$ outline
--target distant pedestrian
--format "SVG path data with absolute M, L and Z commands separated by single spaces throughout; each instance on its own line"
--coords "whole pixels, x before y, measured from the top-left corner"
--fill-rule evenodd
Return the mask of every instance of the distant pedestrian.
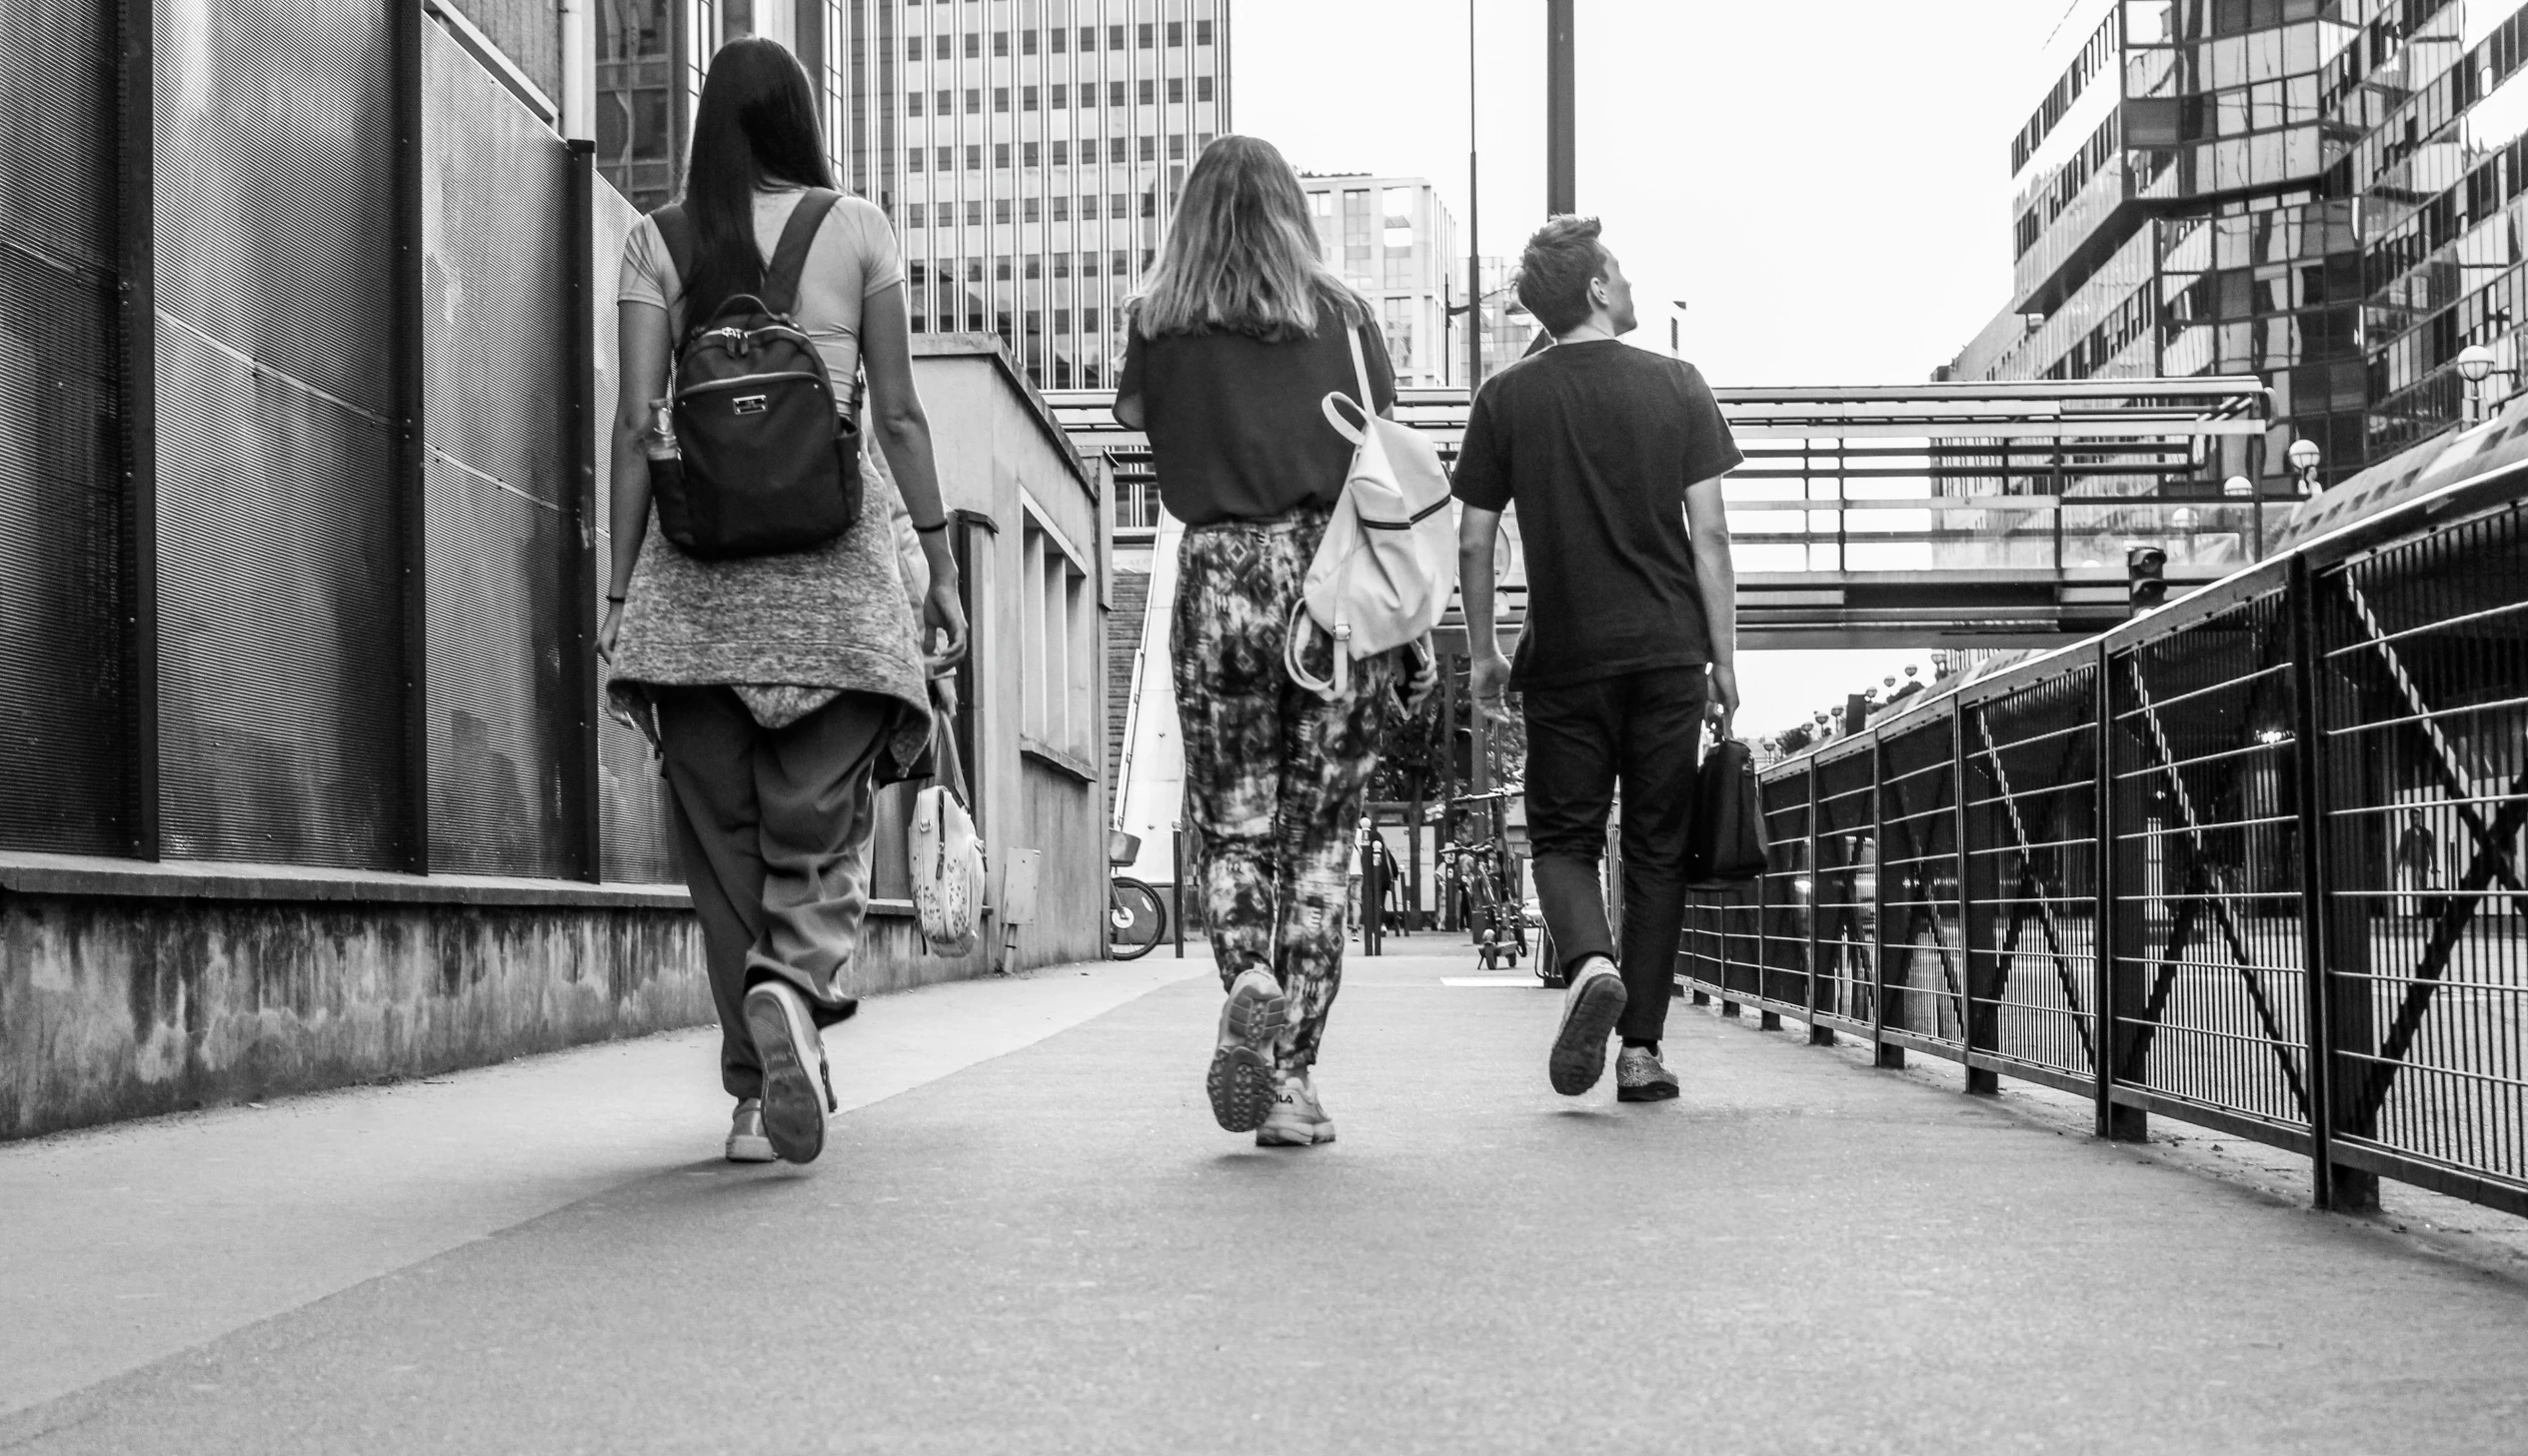
M 1637 322 L 1630 286 L 1592 218 L 1555 217 L 1530 238 L 1520 262 L 1518 298 L 1554 338 L 1554 346 L 1512 365 L 1484 385 L 1473 404 L 1455 476 L 1472 695 L 1486 715 L 1506 718 L 1505 689 L 1522 692 L 1527 742 L 1524 785 L 1538 899 L 1569 984 L 1548 1070 L 1557 1092 L 1580 1094 L 1602 1075 L 1608 1032 L 1620 1029 L 1619 1099 L 1673 1098 L 1679 1087 L 1659 1053 L 1685 899 L 1684 853 L 1705 717 L 1726 727 L 1740 700 L 1734 674 L 1734 584 L 1720 480 L 1742 461 L 1709 389 L 1693 366 L 1618 342 Z M 1493 546 L 1501 512 L 1516 505 L 1529 591 L 1515 667 L 1497 651 L 1493 607 Z M 1613 794 L 1620 781 L 1623 945 L 1619 969 L 1597 875 Z
M 726 1149 L 732 1161 L 814 1160 L 835 1104 L 820 1031 L 857 1010 L 851 974 L 867 903 L 875 785 L 909 773 L 932 733 L 925 640 L 949 663 L 963 655 L 967 635 L 926 416 L 914 384 L 903 278 L 891 225 L 871 202 L 836 195 L 808 78 L 778 43 L 752 38 L 716 54 L 696 110 L 681 222 L 690 230 L 692 277 L 684 277 L 658 217 L 644 220 L 627 241 L 620 282 L 620 392 L 613 445 L 613 571 L 601 644 L 613 663 L 615 691 L 653 719 L 664 752 L 679 854 L 700 919 L 720 1028 L 723 1085 L 737 1101 Z M 822 359 L 846 414 L 866 368 L 872 432 L 890 470 L 863 481 L 869 502 L 859 523 L 819 547 L 709 560 L 651 537 L 653 484 L 648 455 L 676 344 L 733 296 L 762 293 L 796 212 L 802 216 L 804 259 L 792 318 Z M 929 571 L 918 626 L 894 531 L 908 509 Z
M 1268 1145 L 1306 1145 L 1335 1137 L 1310 1076 L 1341 969 L 1355 825 L 1399 679 L 1416 705 L 1437 681 L 1427 653 L 1411 673 L 1396 652 L 1354 664 L 1347 694 L 1330 702 L 1297 685 L 1284 665 L 1285 637 L 1306 571 L 1345 481 L 1353 448 L 1320 413 L 1329 392 L 1357 397 L 1355 346 L 1368 381 L 1363 408 L 1388 414 L 1395 391 L 1386 349 L 1366 302 L 1325 268 L 1297 175 L 1267 142 L 1227 135 L 1206 148 L 1187 178 L 1177 217 L 1144 292 L 1129 304 L 1130 336 L 1114 414 L 1129 427 L 1148 430 L 1164 504 L 1185 526 L 1172 628 L 1173 671 L 1183 737 L 1188 818 L 1201 830 L 1198 895 L 1227 995 L 1206 1086 L 1219 1124 Z

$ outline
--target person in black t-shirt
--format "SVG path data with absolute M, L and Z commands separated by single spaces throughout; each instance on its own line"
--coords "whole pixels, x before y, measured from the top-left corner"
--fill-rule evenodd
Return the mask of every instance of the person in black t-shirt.
M 1199 897 L 1227 995 L 1206 1086 L 1219 1124 L 1276 1147 L 1333 1141 L 1311 1071 L 1341 970 L 1355 823 L 1399 686 L 1415 706 L 1437 682 L 1427 651 L 1408 672 L 1402 649 L 1353 664 L 1348 695 L 1329 701 L 1297 685 L 1284 663 L 1286 636 L 1306 573 L 1349 472 L 1353 448 L 1321 414 L 1324 397 L 1336 391 L 1383 415 L 1395 396 L 1385 349 L 1366 302 L 1324 266 L 1297 176 L 1269 143 L 1232 134 L 1207 147 L 1188 177 L 1176 219 L 1144 293 L 1130 303 L 1131 330 L 1114 413 L 1126 426 L 1148 430 L 1164 505 L 1185 524 L 1170 645 L 1184 756 L 1187 815 L 1200 831 Z
M 1684 857 L 1704 719 L 1717 718 L 1723 733 L 1739 700 L 1734 674 L 1734 585 L 1720 479 L 1742 462 L 1710 391 L 1693 366 L 1618 342 L 1637 322 L 1629 285 L 1591 218 L 1555 217 L 1530 238 L 1520 262 L 1518 298 L 1554 337 L 1553 346 L 1515 363 L 1484 385 L 1474 400 L 1453 483 L 1461 512 L 1461 580 L 1477 709 L 1501 719 L 1506 689 L 1522 692 L 1527 742 L 1525 792 L 1538 898 L 1569 984 L 1548 1070 L 1556 1091 L 1577 1095 L 1600 1078 L 1609 1033 L 1620 1029 L 1619 1100 L 1669 1099 L 1679 1086 L 1658 1055 L 1685 897 Z M 1493 546 L 1501 512 L 1516 505 L 1528 585 L 1526 616 L 1514 666 L 1498 652 L 1493 609 Z M 1623 945 L 1619 971 L 1597 874 L 1608 814 L 1619 779 L 1622 787 Z

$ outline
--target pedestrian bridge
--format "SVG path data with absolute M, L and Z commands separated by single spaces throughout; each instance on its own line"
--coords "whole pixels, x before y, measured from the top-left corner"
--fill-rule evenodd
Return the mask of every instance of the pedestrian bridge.
M 1748 461 L 1726 484 L 1739 587 L 1741 645 L 1757 649 L 1906 645 L 2053 647 L 2127 617 L 2127 548 L 2159 546 L 2173 591 L 2212 581 L 2262 557 L 2298 504 L 2298 491 L 2278 475 L 2282 447 L 2264 385 L 2253 377 L 1796 389 L 1726 389 L 1715 392 Z M 1056 392 L 1047 398 L 1082 454 L 1113 466 L 1118 532 L 1155 529 L 1158 509 L 1147 438 L 1114 422 L 1111 392 Z M 1464 390 L 1403 390 L 1396 417 L 1428 432 L 1452 461 L 1468 413 Z M 1522 583 L 1510 572 L 1505 600 L 1514 623 Z

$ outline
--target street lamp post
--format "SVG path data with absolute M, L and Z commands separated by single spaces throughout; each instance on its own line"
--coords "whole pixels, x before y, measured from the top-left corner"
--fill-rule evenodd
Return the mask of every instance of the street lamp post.
M 2303 438 L 2295 441 L 2288 449 L 2286 458 L 2304 498 L 2318 495 L 2317 471 L 2322 460 L 2322 449 L 2314 441 Z
M 2468 347 L 2458 355 L 2455 363 L 2464 383 L 2464 420 L 2469 425 L 2480 423 L 2485 416 L 2486 399 L 2483 387 L 2486 380 L 2495 375 L 2513 377 L 2514 371 L 2499 369 L 2497 357 L 2491 349 L 2479 344 Z
M 1482 381 L 1482 290 L 1480 268 L 1479 217 L 1479 182 L 1475 58 L 1476 22 L 1474 0 L 1468 0 L 1468 98 L 1469 130 L 1468 193 L 1468 317 L 1467 372 L 1469 404 Z

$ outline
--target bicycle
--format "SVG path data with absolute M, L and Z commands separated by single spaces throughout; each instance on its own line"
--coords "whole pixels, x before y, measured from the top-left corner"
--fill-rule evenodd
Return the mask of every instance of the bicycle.
M 1109 958 L 1129 961 L 1147 954 L 1166 938 L 1169 922 L 1166 901 L 1152 885 L 1132 876 L 1110 872 L 1109 919 Z M 1140 837 L 1115 830 L 1110 836 L 1110 871 L 1135 864 L 1139 856 Z
M 1500 849 L 1496 842 L 1450 843 L 1442 845 L 1437 853 L 1444 872 L 1451 873 L 1474 902 L 1468 917 L 1468 929 L 1474 935 L 1479 962 L 1486 970 L 1502 964 L 1513 968 L 1527 951 L 1523 907 L 1505 898 L 1501 891 Z

